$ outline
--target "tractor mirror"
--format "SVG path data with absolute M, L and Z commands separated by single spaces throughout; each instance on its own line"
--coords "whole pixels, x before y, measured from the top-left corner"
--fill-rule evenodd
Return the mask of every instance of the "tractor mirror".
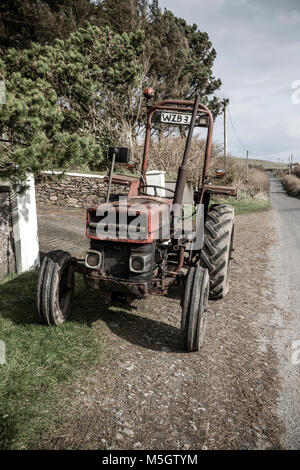
M 216 169 L 216 177 L 218 178 L 222 178 L 226 176 L 226 170 L 224 169 Z
M 111 160 L 112 162 L 114 155 L 115 157 L 115 162 L 122 163 L 129 163 L 130 161 L 130 153 L 131 149 L 127 147 L 109 147 L 109 153 L 108 151 L 109 160 Z

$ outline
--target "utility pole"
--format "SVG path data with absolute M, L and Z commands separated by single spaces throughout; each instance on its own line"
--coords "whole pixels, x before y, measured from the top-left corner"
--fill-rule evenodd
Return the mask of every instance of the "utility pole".
M 292 174 L 293 166 L 293 154 L 291 154 L 291 172 Z
M 247 149 L 246 164 L 246 181 L 248 181 L 248 169 L 249 167 L 248 162 L 249 152 Z
M 278 158 L 279 162 L 279 173 L 280 171 L 282 176 L 282 165 L 281 160 L 282 159 Z
M 225 166 L 227 169 L 227 108 L 228 100 L 224 99 L 223 102 L 224 121 L 224 150 Z

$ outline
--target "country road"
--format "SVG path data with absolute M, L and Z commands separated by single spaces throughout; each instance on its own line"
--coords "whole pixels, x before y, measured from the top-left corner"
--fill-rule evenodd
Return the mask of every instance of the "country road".
M 186 354 L 182 352 L 179 333 L 181 313 L 179 298 L 172 296 L 164 298 L 152 296 L 142 301 L 136 301 L 131 308 L 121 305 L 106 306 L 100 302 L 97 293 L 93 294 L 98 317 L 86 320 L 97 334 L 104 348 L 104 354 L 94 372 L 73 384 L 71 390 L 64 390 L 63 413 L 58 417 L 56 430 L 41 437 L 40 448 L 57 449 L 279 449 L 283 430 L 281 420 L 274 409 L 279 390 L 277 357 L 275 352 L 274 339 L 279 326 L 274 314 L 274 291 L 270 285 L 268 251 L 273 242 L 272 211 L 236 216 L 235 254 L 231 269 L 231 290 L 224 300 L 210 302 L 205 344 L 200 354 Z M 84 224 L 84 218 L 76 211 L 39 208 L 39 229 L 41 250 L 58 249 L 67 241 L 74 254 L 87 241 L 77 239 L 79 227 Z M 76 321 L 78 311 L 76 294 L 71 321 Z M 77 229 L 74 237 L 71 228 L 76 225 Z
M 105 308 L 94 294 L 99 316 L 90 326 L 97 331 L 106 351 L 93 375 L 76 382 L 67 394 L 70 406 L 60 418 L 55 432 L 42 436 L 39 447 L 50 449 L 236 449 L 300 449 L 300 367 L 295 346 L 300 350 L 300 324 L 298 316 L 300 299 L 299 285 L 300 273 L 300 200 L 288 197 L 282 188 L 280 180 L 271 177 L 271 198 L 273 210 L 236 216 L 236 230 L 235 255 L 231 270 L 231 289 L 226 298 L 216 302 L 211 302 L 206 341 L 201 353 L 189 355 L 182 353 L 178 333 L 181 311 L 178 299 L 153 297 L 136 303 L 132 310 L 120 305 Z M 81 235 L 85 215 L 78 210 L 39 208 L 40 247 L 42 251 L 64 247 L 74 253 L 84 250 L 87 240 Z M 72 319 L 76 321 L 76 295 Z
M 274 222 L 277 234 L 277 239 L 271 250 L 271 263 L 270 270 L 275 279 L 276 303 L 280 309 L 280 327 L 277 332 L 274 345 L 278 355 L 281 386 L 277 408 L 278 415 L 285 424 L 286 431 L 282 437 L 282 446 L 286 449 L 300 449 L 300 354 L 296 354 L 300 347 L 300 200 L 288 196 L 283 189 L 279 179 L 271 177 L 271 199 L 273 210 Z

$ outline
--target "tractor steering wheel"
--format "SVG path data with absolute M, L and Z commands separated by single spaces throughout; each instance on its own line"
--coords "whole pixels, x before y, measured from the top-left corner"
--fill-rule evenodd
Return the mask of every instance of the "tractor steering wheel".
M 139 194 L 146 196 L 152 196 L 152 195 L 147 193 L 147 189 L 149 188 L 153 188 L 154 192 L 154 196 L 156 197 L 158 196 L 157 192 L 158 188 L 159 189 L 172 193 L 172 195 L 170 196 L 159 196 L 167 199 L 173 199 L 175 192 L 174 190 L 165 187 L 154 185 L 148 185 L 147 184 L 139 186 L 138 191 Z

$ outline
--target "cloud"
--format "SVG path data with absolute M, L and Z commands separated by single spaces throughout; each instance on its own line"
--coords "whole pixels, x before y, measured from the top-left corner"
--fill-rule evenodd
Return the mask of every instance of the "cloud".
M 294 138 L 300 140 L 300 114 L 299 117 L 296 118 L 292 120 L 288 120 L 287 125 L 286 123 L 287 137 Z
M 230 113 L 239 136 L 246 147 L 262 154 L 272 157 L 286 154 L 286 159 L 293 153 L 296 160 L 300 161 L 300 137 L 299 133 L 300 107 L 291 103 L 292 90 L 291 86 L 293 81 L 300 80 L 300 64 L 299 60 L 300 46 L 299 34 L 300 26 L 300 0 L 263 0 L 212 0 L 208 2 L 204 0 L 159 0 L 160 6 L 171 10 L 178 16 L 185 18 L 190 24 L 196 23 L 201 31 L 207 31 L 217 52 L 214 70 L 215 76 L 222 79 L 223 84 L 220 96 L 230 97 Z M 228 139 L 229 150 L 236 155 L 245 154 L 229 122 Z M 222 118 L 217 118 L 215 125 L 215 138 L 222 141 Z

